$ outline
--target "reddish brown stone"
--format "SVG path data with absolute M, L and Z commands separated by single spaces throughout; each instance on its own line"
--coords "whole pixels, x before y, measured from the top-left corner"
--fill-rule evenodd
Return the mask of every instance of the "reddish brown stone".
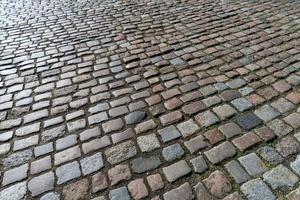
M 295 104 L 299 104 L 300 102 L 300 93 L 298 92 L 290 92 L 286 97 L 288 100 Z
M 276 136 L 273 131 L 269 128 L 265 126 L 264 126 L 260 128 L 258 128 L 254 130 L 257 135 L 261 137 L 264 141 L 269 141 L 275 138 Z
M 182 111 L 186 114 L 191 115 L 196 113 L 205 109 L 207 107 L 200 101 L 195 101 L 197 102 L 193 102 L 182 107 Z
M 108 187 L 107 179 L 106 175 L 101 173 L 102 172 L 99 172 L 92 176 L 92 191 L 95 193 L 104 189 Z
M 257 135 L 251 132 L 250 132 L 248 133 L 247 133 L 240 137 L 235 139 L 232 141 L 235 146 L 241 151 L 244 151 L 254 145 L 260 142 L 261 140 Z
M 264 102 L 266 100 L 260 96 L 256 94 L 253 94 L 247 97 L 247 98 L 252 104 L 257 105 L 258 105 Z
M 285 157 L 287 157 L 294 154 L 298 153 L 300 150 L 300 146 L 298 142 L 294 138 L 290 136 L 287 136 L 283 138 L 276 144 L 276 149 L 279 153 Z
M 141 199 L 148 196 L 148 192 L 143 180 L 144 179 L 137 179 L 133 181 L 131 181 L 128 185 L 128 189 L 134 199 L 137 200 Z
M 150 106 L 157 104 L 161 102 L 161 97 L 159 95 L 155 95 L 153 96 L 152 96 L 148 98 L 145 99 L 145 100 L 148 104 Z
M 155 174 L 153 175 L 147 176 L 147 180 L 150 187 L 152 191 L 155 191 L 164 187 L 164 184 L 160 174 Z
M 257 92 L 258 94 L 265 98 L 265 99 L 270 100 L 279 95 L 279 93 L 271 87 L 266 87 L 268 88 L 258 89 Z
M 178 98 L 174 97 L 176 98 L 173 98 L 169 100 L 164 103 L 165 107 L 169 110 L 172 110 L 177 108 L 183 104 L 182 101 L 181 102 Z
M 207 178 L 203 180 L 203 181 L 205 185 L 211 193 L 214 196 L 218 198 L 224 198 L 232 189 L 232 187 L 229 181 L 225 175 L 224 174 L 224 173 L 218 170 L 216 171 L 215 171 Z
M 88 180 L 86 179 L 82 179 L 82 180 L 75 182 L 65 186 L 64 187 L 62 191 L 63 197 L 64 200 L 84 200 L 88 198 Z
M 119 118 L 119 119 L 112 120 L 104 123 L 102 124 L 102 128 L 105 133 L 111 133 L 109 132 L 120 130 L 123 126 L 124 125 L 122 119 Z
M 115 185 L 122 181 L 130 179 L 132 175 L 131 174 L 128 164 L 121 164 L 114 167 L 109 170 L 108 171 L 108 176 L 111 182 L 111 185 Z
M 182 119 L 182 117 L 183 117 L 181 112 L 179 111 L 173 111 L 173 112 L 166 114 L 160 117 L 161 124 L 162 123 L 165 127 L 165 125 L 171 124 L 178 121 Z
M 204 135 L 209 141 L 211 144 L 215 144 L 225 139 L 225 137 L 220 131 L 216 129 L 212 129 L 212 130 L 205 132 Z
M 242 200 L 242 197 L 237 193 L 239 192 L 235 192 L 225 197 L 223 200 Z

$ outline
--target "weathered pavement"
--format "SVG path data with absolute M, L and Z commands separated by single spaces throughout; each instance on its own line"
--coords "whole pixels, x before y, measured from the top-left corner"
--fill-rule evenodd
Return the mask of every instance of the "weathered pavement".
M 285 199 L 300 200 L 300 150 L 300 2 L 296 0 L 223 1 L 203 0 L 174 1 L 166 0 L 131 1 L 121 0 L 40 0 L 1 0 L 0 5 L 0 152 L 1 166 L 0 185 L 0 200 L 36 199 L 47 200 L 77 200 L 82 199 L 105 200 L 149 199 L 158 200 L 187 200 L 191 199 L 208 200 L 217 199 L 236 200 L 240 199 L 261 200 Z

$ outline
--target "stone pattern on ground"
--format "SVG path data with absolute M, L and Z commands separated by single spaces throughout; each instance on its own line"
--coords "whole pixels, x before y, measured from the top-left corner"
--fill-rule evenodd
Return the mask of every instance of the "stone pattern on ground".
M 229 199 L 269 200 L 278 199 L 300 200 L 300 150 L 300 2 L 296 0 L 254 0 L 250 1 L 238 0 L 231 1 L 195 0 L 182 1 L 164 0 L 131 1 L 121 0 L 92 0 L 84 1 L 62 0 L 2 0 L 0 7 L 0 200 L 36 199 L 47 200 L 111 200 L 148 199 L 152 200 Z

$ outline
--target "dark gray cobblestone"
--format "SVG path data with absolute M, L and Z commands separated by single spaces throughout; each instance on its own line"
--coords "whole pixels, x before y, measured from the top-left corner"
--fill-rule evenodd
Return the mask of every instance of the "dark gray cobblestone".
M 299 19 L 300 5 L 298 0 L 251 0 L 216 1 L 178 0 L 145 0 L 141 1 L 107 0 L 74 1 L 68 0 L 1 0 L 0 6 L 0 199 L 7 200 L 29 199 L 55 200 L 62 199 L 71 200 L 88 199 L 99 200 L 142 199 L 163 200 L 216 199 L 299 199 L 300 153 L 300 87 L 300 23 Z

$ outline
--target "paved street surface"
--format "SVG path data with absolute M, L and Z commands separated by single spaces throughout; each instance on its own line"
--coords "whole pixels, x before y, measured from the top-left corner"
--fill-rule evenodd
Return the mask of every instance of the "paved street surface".
M 0 200 L 38 199 L 43 200 L 126 200 L 132 199 L 171 200 L 242 200 L 300 200 L 300 0 L 88 0 L 0 0 Z

